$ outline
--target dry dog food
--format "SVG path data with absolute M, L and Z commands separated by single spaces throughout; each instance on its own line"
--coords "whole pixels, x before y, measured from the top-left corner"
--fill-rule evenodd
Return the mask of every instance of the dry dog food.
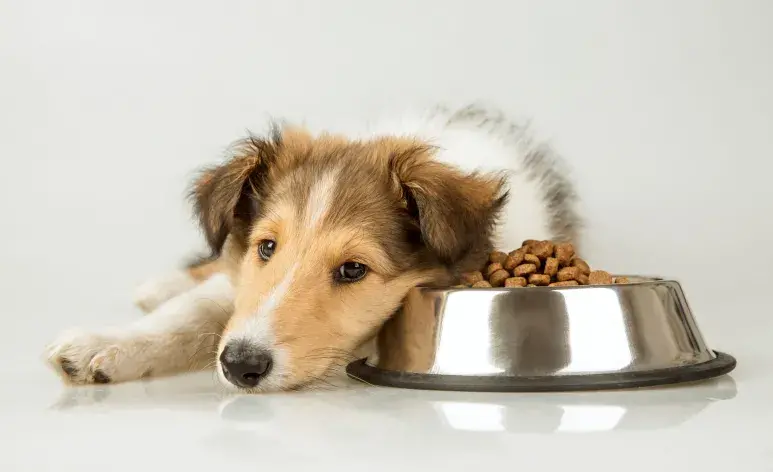
M 549 286 L 553 287 L 587 285 L 596 285 L 630 283 L 627 277 L 614 277 L 608 272 L 601 270 L 592 270 L 588 263 L 576 255 L 574 247 L 571 243 L 555 243 L 550 241 L 526 240 L 521 247 L 509 253 L 497 251 L 491 253 L 485 266 L 478 272 L 467 273 L 462 275 L 459 287 L 487 288 L 492 287 L 528 287 Z

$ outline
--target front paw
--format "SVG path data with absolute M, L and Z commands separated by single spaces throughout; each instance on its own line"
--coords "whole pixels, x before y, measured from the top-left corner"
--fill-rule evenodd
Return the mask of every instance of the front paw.
M 65 333 L 47 347 L 46 352 L 48 362 L 63 378 L 66 382 L 74 384 L 102 384 L 132 380 L 140 378 L 148 372 L 141 367 L 137 357 L 139 345 L 130 339 L 119 336 L 88 332 L 77 330 L 73 330 Z

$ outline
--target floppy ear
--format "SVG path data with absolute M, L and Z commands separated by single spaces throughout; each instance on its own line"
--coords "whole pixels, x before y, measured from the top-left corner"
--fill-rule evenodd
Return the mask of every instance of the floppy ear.
M 424 245 L 433 252 L 442 263 L 452 265 L 469 256 L 477 257 L 491 250 L 491 235 L 499 214 L 508 197 L 505 178 L 501 175 L 472 173 L 465 173 L 449 165 L 432 160 L 432 150 L 424 147 L 416 147 L 409 150 L 393 155 L 390 163 L 394 178 L 399 182 L 407 208 L 417 222 Z
M 213 254 L 218 256 L 228 236 L 233 232 L 245 230 L 257 213 L 260 196 L 267 173 L 276 156 L 277 148 L 280 144 L 278 140 L 268 141 L 252 137 L 238 143 L 235 147 L 235 155 L 222 165 L 204 169 L 193 183 L 189 196 L 192 201 L 195 213 Z

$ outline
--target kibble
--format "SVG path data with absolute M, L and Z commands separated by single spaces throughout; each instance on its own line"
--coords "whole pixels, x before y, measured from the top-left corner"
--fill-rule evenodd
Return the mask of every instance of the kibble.
M 588 285 L 626 284 L 632 282 L 626 277 L 613 277 L 610 273 L 603 270 L 592 270 L 589 264 L 575 253 L 575 249 L 572 243 L 535 240 L 524 240 L 521 247 L 510 252 L 496 251 L 491 252 L 480 270 L 462 274 L 459 285 L 454 288 L 465 287 L 481 288 L 500 287 L 512 288 L 529 287 L 566 287 Z
M 574 286 L 578 286 L 579 284 L 578 282 L 574 280 L 569 280 L 571 281 L 567 281 L 555 282 L 548 285 L 551 287 Z
M 578 258 L 574 257 L 571 262 L 571 266 L 579 268 L 582 273 L 586 275 L 590 275 L 590 266 L 582 259 Z
M 489 262 L 492 263 L 497 263 L 501 264 L 505 259 L 508 255 L 508 254 L 498 251 L 496 251 L 489 254 Z
M 523 261 L 523 254 L 520 254 L 520 257 L 516 257 L 512 255 L 508 255 L 504 261 L 502 265 L 505 270 L 512 271 L 516 266 L 520 265 Z
M 511 275 L 507 270 L 502 269 L 495 272 L 489 277 L 489 281 L 492 286 L 497 287 L 504 286 L 505 280 L 511 277 Z
M 503 269 L 503 266 L 499 263 L 490 263 L 486 269 L 486 274 L 487 278 L 490 278 L 492 274 L 498 271 Z
M 557 258 L 552 257 L 548 257 L 545 262 L 544 273 L 551 276 L 555 276 L 557 274 L 559 267 L 559 263 Z
M 473 272 L 462 274 L 461 279 L 461 283 L 465 285 L 471 286 L 477 282 L 484 281 L 483 274 L 479 271 L 475 271 L 477 272 Z
M 505 280 L 505 287 L 525 287 L 527 284 L 527 279 L 523 277 L 512 277 Z
M 549 241 L 539 241 L 531 245 L 531 253 L 536 256 L 540 259 L 544 260 L 552 255 L 554 251 L 554 244 Z
M 574 255 L 574 246 L 569 243 L 565 243 L 561 244 L 556 244 L 554 254 L 559 261 L 559 265 L 565 266 L 569 264 L 571 260 Z
M 542 264 L 540 259 L 535 255 L 531 254 L 526 254 L 524 257 L 524 262 L 527 263 L 535 265 L 538 270 L 540 268 Z
M 526 248 L 522 247 L 517 249 L 510 252 L 509 255 L 515 258 L 520 258 L 521 261 L 526 253 Z
M 575 267 L 564 267 L 557 272 L 556 278 L 558 282 L 573 280 L 577 280 L 579 275 L 581 274 L 579 268 Z
M 593 285 L 597 285 L 612 284 L 613 280 L 612 276 L 608 272 L 601 270 L 595 270 L 590 272 L 589 279 L 589 284 Z
M 550 284 L 551 280 L 551 276 L 546 274 L 531 274 L 529 277 L 528 282 L 535 285 L 540 286 L 545 286 Z
M 513 274 L 518 277 L 520 277 L 534 273 L 536 273 L 537 269 L 536 265 L 532 264 L 524 264 L 517 266 L 514 270 Z

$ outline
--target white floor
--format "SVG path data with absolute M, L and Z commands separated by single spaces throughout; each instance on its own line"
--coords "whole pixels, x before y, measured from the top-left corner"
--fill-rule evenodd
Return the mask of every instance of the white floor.
M 495 468 L 534 470 L 565 470 L 579 466 L 602 470 L 650 471 L 657 470 L 720 470 L 773 471 L 772 414 L 771 402 L 773 357 L 765 345 L 767 336 L 749 337 L 746 345 L 727 346 L 739 359 L 739 368 L 731 375 L 696 385 L 621 392 L 559 394 L 479 394 L 401 390 L 354 385 L 348 390 L 255 396 L 222 397 L 208 374 L 107 387 L 63 388 L 50 373 L 34 370 L 5 379 L 0 389 L 1 471 L 47 471 L 228 470 L 232 468 L 298 470 L 471 470 Z M 771 324 L 758 329 L 770 334 Z
M 247 470 L 456 470 L 773 471 L 773 313 L 771 309 L 773 216 L 773 3 L 769 0 L 622 2 L 618 0 L 441 0 L 369 2 L 358 0 L 231 0 L 224 2 L 189 0 L 4 0 L 0 2 L 0 430 L 0 471 L 226 471 L 242 465 Z M 269 115 L 322 124 L 366 117 L 383 109 L 442 101 L 457 103 L 480 98 L 531 122 L 570 162 L 588 222 L 584 254 L 594 265 L 617 271 L 679 278 L 710 346 L 737 356 L 740 365 L 731 376 L 704 385 L 633 392 L 556 395 L 498 395 L 439 393 L 357 387 L 348 391 L 222 399 L 207 375 L 102 388 L 64 389 L 39 359 L 45 344 L 66 327 L 121 323 L 141 315 L 131 304 L 131 289 L 145 277 L 169 269 L 201 244 L 183 197 L 192 170 L 217 160 L 228 143 L 249 129 L 261 131 Z

